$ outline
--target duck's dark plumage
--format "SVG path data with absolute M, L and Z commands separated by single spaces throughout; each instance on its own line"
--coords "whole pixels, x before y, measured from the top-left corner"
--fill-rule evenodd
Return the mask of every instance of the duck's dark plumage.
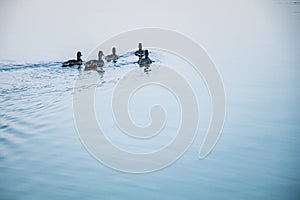
M 137 57 L 142 58 L 144 55 L 145 51 L 141 49 L 140 49 L 135 52 L 135 56 L 139 56 Z
M 63 67 L 70 67 L 76 65 L 80 66 L 81 64 L 82 66 L 82 62 L 81 57 L 82 55 L 80 51 L 78 51 L 77 54 L 77 59 L 75 60 L 76 59 L 69 60 L 63 63 L 62 66 Z
M 149 55 L 148 50 L 145 50 L 145 58 L 142 58 L 138 60 L 138 64 L 141 66 L 148 65 L 150 65 L 152 62 L 150 58 L 147 56 Z

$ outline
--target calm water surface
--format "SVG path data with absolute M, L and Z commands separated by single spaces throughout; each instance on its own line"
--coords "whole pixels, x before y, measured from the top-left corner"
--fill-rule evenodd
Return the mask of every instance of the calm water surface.
M 191 83 L 199 85 L 195 90 L 200 103 L 199 109 L 202 116 L 197 137 L 185 155 L 172 165 L 154 173 L 135 175 L 115 171 L 101 164 L 86 151 L 79 139 L 73 117 L 72 102 L 75 81 L 80 78 L 88 78 L 90 74 L 74 68 L 61 68 L 61 62 L 29 63 L 15 63 L 3 61 L 0 65 L 0 99 L 1 103 L 0 112 L 0 182 L 1 199 L 118 199 L 224 199 L 224 197 L 232 199 L 299 199 L 299 193 L 299 129 L 298 104 L 292 92 L 299 91 L 299 76 L 285 70 L 277 66 L 272 77 L 280 76 L 280 79 L 270 78 L 264 80 L 248 74 L 246 79 L 226 79 L 227 73 L 223 76 L 227 97 L 227 115 L 222 137 L 213 151 L 205 160 L 199 160 L 197 156 L 209 121 L 210 104 L 208 95 L 202 80 L 193 76 L 193 72 L 184 70 Z M 147 124 L 147 110 L 155 99 L 166 106 L 166 110 L 170 113 L 164 135 L 151 143 L 144 142 L 142 146 L 129 140 L 123 140 L 124 136 L 120 136 L 113 120 L 107 119 L 111 114 L 109 103 L 112 89 L 123 74 L 132 69 L 139 70 L 131 53 L 117 66 L 107 66 L 96 87 L 95 108 L 99 122 L 103 122 L 103 129 L 120 147 L 133 151 L 143 151 L 162 146 L 171 138 L 178 125 L 178 106 L 172 96 L 166 95 L 167 101 L 162 100 L 160 88 L 151 87 L 137 95 L 130 106 L 133 119 L 139 124 Z M 151 56 L 158 61 L 167 61 L 172 65 L 177 62 L 175 57 L 155 51 Z M 149 98 L 142 98 L 145 94 Z

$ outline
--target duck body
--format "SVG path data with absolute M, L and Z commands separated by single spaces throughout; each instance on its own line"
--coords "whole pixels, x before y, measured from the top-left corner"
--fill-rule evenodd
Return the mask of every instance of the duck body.
M 141 49 L 140 49 L 135 52 L 135 56 L 139 56 L 137 57 L 141 58 L 145 55 L 145 51 Z
M 107 62 L 112 62 L 110 61 L 117 62 L 118 56 L 116 55 L 111 54 L 111 55 L 106 56 L 105 59 Z
M 85 64 L 85 70 L 94 70 L 98 67 L 103 67 L 104 65 L 104 61 L 95 60 L 91 60 L 86 63 Z
M 81 66 L 82 64 L 81 56 L 82 56 L 81 52 L 79 52 L 81 51 L 77 52 L 77 59 L 75 60 L 76 59 L 69 60 L 63 63 L 62 66 L 63 67 L 71 67 L 77 65 L 77 66 Z
M 82 60 L 81 59 L 79 60 L 71 60 L 67 61 L 62 64 L 62 67 L 70 67 L 75 65 L 79 65 L 78 66 L 82 65 Z
M 104 61 L 102 60 L 91 60 L 85 63 L 86 68 L 88 66 L 90 66 L 103 67 L 104 63 Z
M 141 65 L 150 65 L 152 63 L 151 59 L 147 57 L 148 58 L 143 58 L 138 61 L 138 64 Z

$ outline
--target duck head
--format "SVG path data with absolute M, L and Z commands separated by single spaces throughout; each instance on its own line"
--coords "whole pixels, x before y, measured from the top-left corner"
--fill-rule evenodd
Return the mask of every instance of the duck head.
M 138 43 L 138 46 L 139 50 L 142 50 L 142 43 Z
M 103 55 L 103 51 L 99 51 L 98 54 L 98 59 L 101 60 Z
M 77 54 L 77 60 L 81 60 L 80 59 L 82 55 L 80 51 L 78 51 Z
M 145 50 L 145 58 L 148 58 L 149 53 L 148 50 Z
M 116 55 L 116 48 L 114 46 L 112 49 L 112 54 L 115 55 Z

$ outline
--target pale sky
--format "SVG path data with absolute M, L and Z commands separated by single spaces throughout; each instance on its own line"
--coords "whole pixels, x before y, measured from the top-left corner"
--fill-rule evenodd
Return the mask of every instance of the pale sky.
M 174 30 L 186 35 L 207 49 L 210 55 L 217 57 L 229 57 L 228 52 L 238 54 L 242 51 L 249 51 L 250 55 L 255 53 L 254 50 L 258 48 L 272 48 L 275 55 L 283 52 L 275 49 L 284 49 L 286 53 L 293 48 L 291 40 L 296 38 L 290 38 L 291 30 L 295 26 L 294 22 L 289 24 L 283 16 L 284 12 L 280 10 L 278 5 L 273 5 L 275 1 L 246 0 L 242 1 L 238 0 L 214 1 L 208 0 L 204 1 L 192 0 L 178 1 L 154 0 L 148 1 L 142 0 L 120 1 L 114 0 L 104 1 L 98 0 L 94 1 L 68 0 L 64 1 L 58 0 L 45 1 L 37 0 L 0 0 L 0 60 L 33 61 L 54 61 L 74 57 L 77 50 L 81 50 L 85 56 L 101 43 L 112 36 L 128 30 L 146 27 L 156 27 Z M 267 57 L 268 49 L 264 49 Z

